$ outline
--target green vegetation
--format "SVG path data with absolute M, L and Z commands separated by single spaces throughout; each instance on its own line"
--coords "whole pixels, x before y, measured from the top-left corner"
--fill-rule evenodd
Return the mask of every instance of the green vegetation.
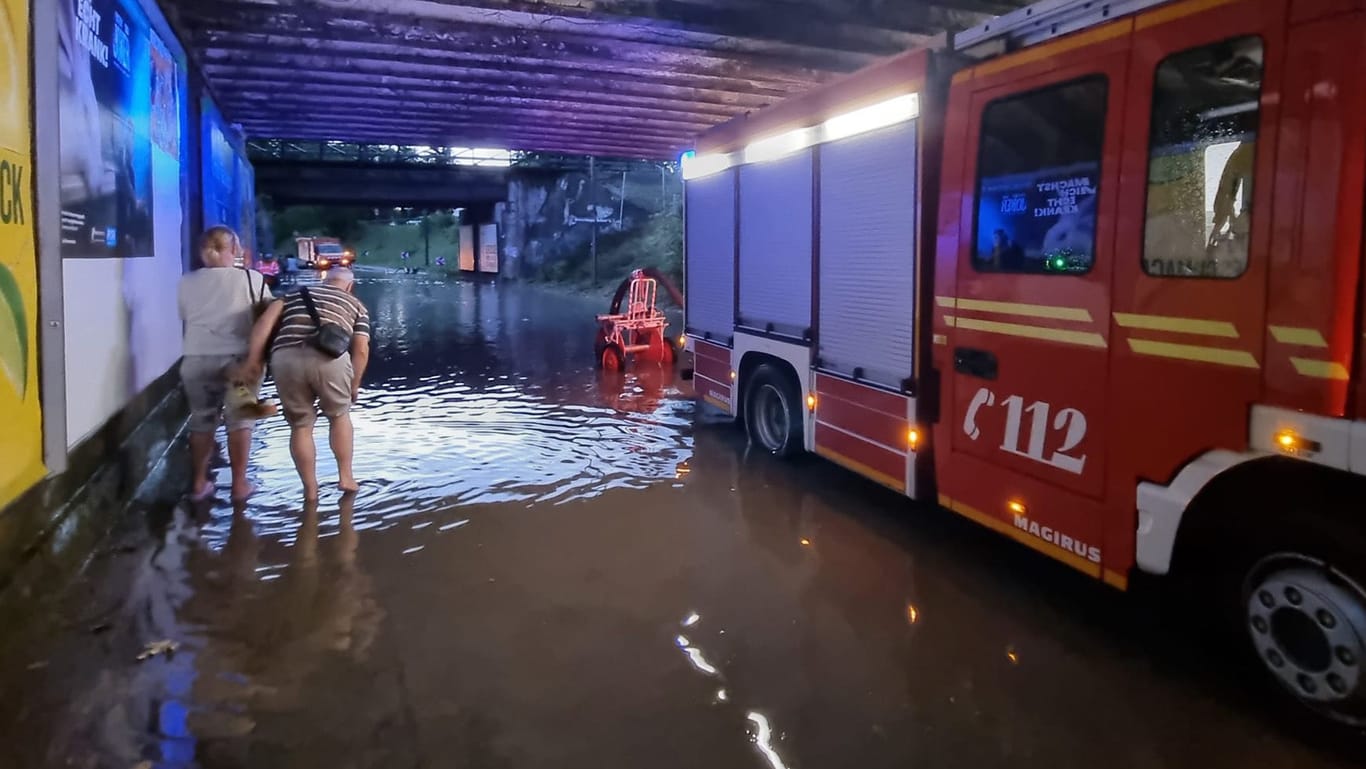
M 588 292 L 610 294 L 634 268 L 653 267 L 668 275 L 682 291 L 682 219 L 679 215 L 667 213 L 652 217 L 640 227 L 623 233 L 601 234 L 598 241 L 598 263 L 599 285 L 595 291 L 592 282 L 592 265 L 590 249 L 586 246 L 567 258 L 545 266 L 535 278 L 541 282 L 560 284 Z
M 431 266 L 435 266 L 437 257 L 445 256 L 447 269 L 458 270 L 459 228 L 453 219 L 443 225 L 436 220 L 439 214 L 429 218 L 430 225 L 428 235 L 425 239 L 422 224 L 375 222 L 361 222 L 356 229 L 355 237 L 347 242 L 354 250 L 360 263 L 370 265 L 396 267 L 402 266 L 401 252 L 407 250 L 412 254 L 411 266 L 425 267 L 424 254 L 429 253 Z
M 424 215 L 408 210 L 388 212 L 392 218 L 378 218 L 376 209 L 320 206 L 291 206 L 269 212 L 275 241 L 273 250 L 278 254 L 294 253 L 295 237 L 308 235 L 336 237 L 355 252 L 360 263 L 377 266 L 401 267 L 400 253 L 406 250 L 412 253 L 412 266 L 427 266 L 423 256 L 428 253 L 433 267 L 438 256 L 444 256 L 450 269 L 458 269 L 458 250 L 459 226 L 453 214 L 447 210 Z

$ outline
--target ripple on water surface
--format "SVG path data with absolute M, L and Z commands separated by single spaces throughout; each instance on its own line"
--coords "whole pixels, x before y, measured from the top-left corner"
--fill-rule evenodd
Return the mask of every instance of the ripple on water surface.
M 560 504 L 617 489 L 635 489 L 675 479 L 676 468 L 691 455 L 691 405 L 674 373 L 653 367 L 614 376 L 600 374 L 590 365 L 594 306 L 529 289 L 463 284 L 416 286 L 409 282 L 380 280 L 362 284 L 360 297 L 370 306 L 376 324 L 373 357 L 359 405 L 353 409 L 356 437 L 355 468 L 363 486 L 354 511 L 357 530 L 421 524 L 421 516 L 436 517 L 439 528 L 463 520 L 455 507 L 491 503 Z M 259 425 L 252 454 L 253 474 L 261 489 L 250 505 L 258 533 L 288 538 L 299 519 L 298 481 L 288 452 L 289 430 L 277 417 Z M 336 478 L 322 418 L 316 429 L 319 475 L 326 489 Z M 205 528 L 210 543 L 227 533 L 225 522 Z M 269 382 L 264 395 L 275 397 Z

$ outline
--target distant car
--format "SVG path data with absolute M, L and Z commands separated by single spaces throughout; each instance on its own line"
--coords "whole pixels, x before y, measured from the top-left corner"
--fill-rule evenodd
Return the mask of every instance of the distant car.
M 354 252 L 343 247 L 338 239 L 326 237 L 298 237 L 296 243 L 298 257 L 302 266 L 320 271 L 324 271 L 334 266 L 350 267 L 355 261 Z
M 263 254 L 257 263 L 256 268 L 265 278 L 267 285 L 274 287 L 278 282 L 281 269 L 279 261 L 275 258 L 273 254 Z

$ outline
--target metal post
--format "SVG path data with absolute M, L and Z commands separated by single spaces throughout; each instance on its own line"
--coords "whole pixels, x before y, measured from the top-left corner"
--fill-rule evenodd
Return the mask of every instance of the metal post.
M 431 214 L 427 213 L 422 220 L 422 230 L 424 238 L 424 266 L 430 267 L 430 242 Z
M 589 175 L 590 199 L 589 204 L 592 214 L 590 251 L 592 264 L 592 282 L 594 286 L 598 286 L 599 278 L 597 244 L 597 220 L 598 216 L 596 203 L 597 193 L 595 170 L 595 156 L 589 156 Z
M 43 455 L 48 471 L 54 474 L 66 470 L 68 465 L 67 398 L 63 261 L 61 257 L 60 179 L 58 174 L 47 172 L 28 176 L 34 181 L 34 215 L 36 226 L 40 330 L 38 334 Z M 60 162 L 59 68 L 54 57 L 39 55 L 33 57 L 33 120 L 31 127 L 34 138 L 33 168 L 57 169 Z M 32 5 L 33 52 L 57 50 L 60 7 L 55 3 L 37 2 Z
M 624 229 L 624 209 L 626 200 L 627 180 L 627 171 L 623 169 L 623 174 L 620 206 L 619 213 L 618 230 Z

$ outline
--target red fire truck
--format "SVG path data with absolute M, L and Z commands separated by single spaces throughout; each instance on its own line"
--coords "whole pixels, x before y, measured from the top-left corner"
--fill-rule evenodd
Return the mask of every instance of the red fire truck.
M 1350 732 L 1366 725 L 1366 367 L 1362 357 L 1362 217 L 1366 177 L 1366 103 L 1357 86 L 1366 75 L 1366 4 L 1360 0 L 1048 0 L 709 130 L 685 158 L 687 331 L 699 397 L 742 421 L 753 443 L 781 456 L 810 451 L 915 499 L 927 499 L 1123 591 L 1135 572 L 1177 576 L 1208 616 L 1226 616 L 1230 636 L 1283 692 Z

